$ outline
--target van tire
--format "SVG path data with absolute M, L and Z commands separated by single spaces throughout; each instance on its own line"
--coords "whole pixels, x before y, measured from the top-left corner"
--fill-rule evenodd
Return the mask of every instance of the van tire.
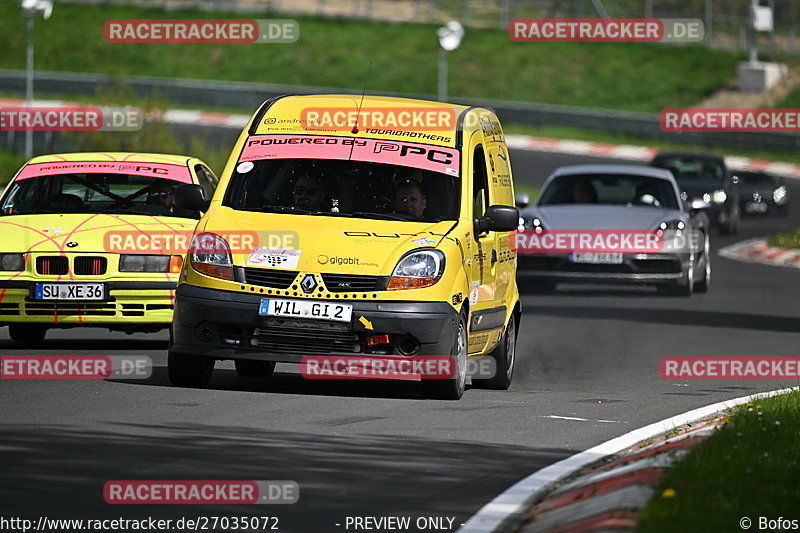
M 16 343 L 22 345 L 37 345 L 42 343 L 46 337 L 47 328 L 39 325 L 25 324 L 9 324 L 9 337 Z
M 473 379 L 473 385 L 480 388 L 499 390 L 506 390 L 509 388 L 513 375 L 516 357 L 516 336 L 517 336 L 515 315 L 512 313 L 501 340 L 492 352 L 490 356 L 494 359 L 496 372 L 494 376 L 489 379 Z
M 173 352 L 169 352 L 168 357 L 168 376 L 171 383 L 176 386 L 194 388 L 203 388 L 207 387 L 213 372 L 215 364 L 215 360 L 204 356 L 191 355 Z
M 464 313 L 460 313 L 458 326 L 451 350 L 451 356 L 454 357 L 456 364 L 456 375 L 450 379 L 422 379 L 421 383 L 424 397 L 429 399 L 450 400 L 459 400 L 463 395 L 466 384 L 467 360 L 467 348 L 468 338 L 467 321 Z
M 235 360 L 235 368 L 238 375 L 242 377 L 250 377 L 267 378 L 271 377 L 275 369 L 276 363 L 271 361 L 243 360 Z

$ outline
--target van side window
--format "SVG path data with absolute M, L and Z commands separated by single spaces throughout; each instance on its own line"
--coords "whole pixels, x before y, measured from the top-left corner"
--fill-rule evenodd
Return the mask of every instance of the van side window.
M 195 167 L 195 172 L 197 176 L 199 184 L 203 189 L 206 199 L 210 199 L 213 195 L 217 185 L 217 180 L 212 172 L 208 168 L 198 163 Z
M 479 145 L 475 148 L 473 160 L 473 190 L 472 194 L 473 202 L 473 219 L 482 218 L 488 205 L 488 183 L 486 165 L 483 146 Z

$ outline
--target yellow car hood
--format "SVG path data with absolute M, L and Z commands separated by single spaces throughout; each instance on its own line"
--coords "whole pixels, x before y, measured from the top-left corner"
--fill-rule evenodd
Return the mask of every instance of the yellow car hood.
M 190 235 L 196 224 L 196 220 L 173 217 L 162 217 L 138 215 L 92 214 L 40 214 L 36 215 L 16 215 L 0 216 L 0 252 L 46 252 L 107 253 L 110 234 L 135 235 L 142 233 L 169 234 L 177 232 Z M 146 249 L 139 253 L 155 253 Z M 134 249 L 128 253 L 137 253 Z
M 226 236 L 233 243 L 232 235 L 251 236 L 255 238 L 255 247 L 239 247 L 231 244 L 235 265 L 319 272 L 374 275 L 390 275 L 400 257 L 405 253 L 416 248 L 436 246 L 456 221 L 426 222 L 374 220 L 360 218 L 313 216 L 239 211 L 223 207 L 212 210 L 213 215 L 200 224 L 204 230 Z M 293 252 L 288 261 L 271 263 L 263 260 L 266 255 L 280 253 L 279 249 L 288 249 Z

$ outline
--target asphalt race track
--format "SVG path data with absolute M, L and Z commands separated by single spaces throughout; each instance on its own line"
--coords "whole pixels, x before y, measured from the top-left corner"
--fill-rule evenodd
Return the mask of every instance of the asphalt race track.
M 572 287 L 551 296 L 525 295 L 514 382 L 509 392 L 468 390 L 460 402 L 424 401 L 417 384 L 398 382 L 305 382 L 292 367 L 280 367 L 272 380 L 238 378 L 229 363 L 219 364 L 208 391 L 173 388 L 165 377 L 167 334 L 125 336 L 96 329 L 51 331 L 43 348 L 24 350 L 13 347 L 4 328 L 0 330 L 2 354 L 50 354 L 149 355 L 158 368 L 147 381 L 0 381 L 0 515 L 33 518 L 129 518 L 199 516 L 278 516 L 281 532 L 344 532 L 346 516 L 448 516 L 460 524 L 501 491 L 536 470 L 572 454 L 639 427 L 699 406 L 791 384 L 770 382 L 670 382 L 660 379 L 657 367 L 662 356 L 731 355 L 796 356 L 800 340 L 800 307 L 797 302 L 800 270 L 733 262 L 714 254 L 711 292 L 688 299 L 658 295 L 650 288 Z M 103 503 L 103 482 L 116 479 L 200 479 L 295 480 L 300 484 L 300 502 L 286 506 L 114 506 Z M 539 184 L 558 165 L 609 160 L 515 151 L 512 156 L 516 183 Z M 746 218 L 737 237 L 713 236 L 713 251 L 736 241 L 800 226 L 800 182 L 788 182 L 796 205 L 789 218 Z

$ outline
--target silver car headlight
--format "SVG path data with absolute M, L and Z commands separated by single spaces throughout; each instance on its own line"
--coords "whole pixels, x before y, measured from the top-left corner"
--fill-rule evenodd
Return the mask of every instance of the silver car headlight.
M 773 191 L 773 200 L 775 204 L 781 205 L 786 203 L 787 199 L 787 190 L 785 186 L 781 185 Z

